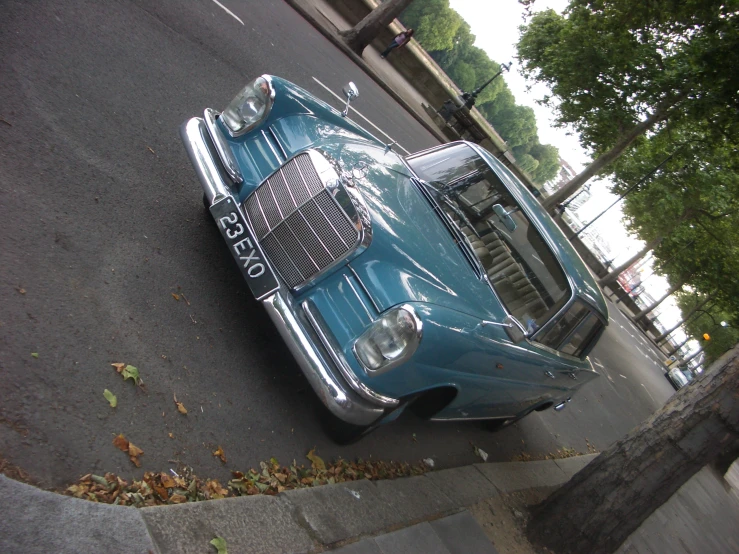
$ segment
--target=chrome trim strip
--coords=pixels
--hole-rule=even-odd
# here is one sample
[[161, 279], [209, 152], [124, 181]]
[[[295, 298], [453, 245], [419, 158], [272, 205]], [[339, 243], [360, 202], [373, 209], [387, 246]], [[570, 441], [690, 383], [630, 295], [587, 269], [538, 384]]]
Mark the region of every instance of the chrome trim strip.
[[340, 348], [333, 337], [327, 329], [322, 317], [312, 301], [305, 299], [301, 304], [306, 317], [316, 333], [337, 368], [352, 389], [365, 399], [386, 407], [394, 407], [399, 405], [399, 400], [382, 395], [374, 391], [362, 383], [356, 376], [353, 371], [344, 358], [340, 353]]
[[283, 147], [272, 126], [271, 126], [267, 128], [267, 129], [282, 153], [283, 158], [283, 162], [280, 163], [283, 163], [288, 159], [288, 156]]
[[216, 120], [220, 114], [211, 108], [204, 109], [204, 120], [211, 139], [217, 151], [219, 157], [228, 175], [235, 184], [239, 184], [244, 181], [243, 176], [230, 147], [217, 125]]
[[368, 317], [368, 321], [370, 322], [374, 321], [375, 317], [373, 315], [369, 310], [365, 304], [364, 301], [356, 289], [350, 276], [344, 273], [344, 278], [350, 288], [356, 297], [359, 301], [363, 309]]
[[361, 288], [362, 288], [372, 304], [377, 314], [380, 314], [382, 311], [371, 294], [368, 289], [362, 281], [359, 276], [355, 269], [348, 264], [346, 266], [353, 275]]
[[468, 421], [484, 421], [507, 420], [516, 417], [515, 415], [510, 415], [508, 416], [484, 417], [463, 417], [455, 418], [457, 417], [443, 418], [430, 418], [429, 421], [436, 422], [445, 422]]
[[266, 132], [262, 129], [261, 132], [265, 141], [268, 145], [269, 147], [276, 159], [278, 164], [280, 164], [284, 163], [284, 159], [280, 157], [276, 150], [274, 148], [269, 137], [268, 137]]
[[303, 329], [287, 299], [278, 292], [263, 300], [265, 309], [314, 390], [326, 407], [340, 419], [356, 425], [368, 425], [374, 422], [384, 414], [384, 408], [371, 405], [351, 391], [345, 389], [330, 372], [327, 363], [322, 356], [313, 346], [309, 337]]
[[180, 128], [180, 135], [199, 180], [203, 188], [206, 199], [210, 205], [224, 197], [231, 195], [231, 191], [222, 174], [223, 170], [216, 163], [218, 155], [211, 142], [204, 120], [196, 117], [184, 122]]

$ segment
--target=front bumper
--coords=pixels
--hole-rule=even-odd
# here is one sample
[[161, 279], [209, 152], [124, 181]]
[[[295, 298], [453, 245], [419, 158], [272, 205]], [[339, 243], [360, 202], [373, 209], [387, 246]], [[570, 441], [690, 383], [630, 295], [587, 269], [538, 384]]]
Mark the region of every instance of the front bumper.
[[[348, 365], [341, 360], [342, 353], [331, 349], [330, 334], [316, 327], [315, 319], [306, 318], [302, 307], [293, 304], [291, 293], [281, 286], [278, 290], [260, 299], [285, 342], [314, 390], [326, 407], [341, 420], [357, 425], [368, 425], [384, 415], [387, 409], [400, 405], [398, 400], [380, 395], [362, 385], [356, 377], [346, 372]], [[224, 149], [222, 138], [216, 136], [214, 141], [210, 133], [219, 131], [210, 130], [203, 118], [192, 118], [181, 125], [180, 133], [187, 152], [202, 186], [209, 206], [230, 196], [239, 207], [233, 186], [238, 183], [238, 177], [234, 178], [233, 163], [227, 145]]]

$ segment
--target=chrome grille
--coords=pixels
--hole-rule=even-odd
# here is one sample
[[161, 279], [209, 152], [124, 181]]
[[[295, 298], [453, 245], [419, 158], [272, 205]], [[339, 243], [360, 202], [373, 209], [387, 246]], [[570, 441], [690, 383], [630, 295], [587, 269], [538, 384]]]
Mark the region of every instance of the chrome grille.
[[288, 286], [293, 287], [309, 280], [356, 248], [359, 240], [359, 231], [325, 186], [309, 153], [304, 153], [293, 158], [268, 178], [244, 201], [244, 209], [257, 238], [265, 253]]

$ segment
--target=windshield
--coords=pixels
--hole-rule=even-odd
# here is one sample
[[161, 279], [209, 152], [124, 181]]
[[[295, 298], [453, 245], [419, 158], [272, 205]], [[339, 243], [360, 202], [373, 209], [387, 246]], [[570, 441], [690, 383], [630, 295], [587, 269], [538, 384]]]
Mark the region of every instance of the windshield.
[[489, 280], [509, 313], [523, 324], [530, 336], [563, 307], [570, 295], [570, 289], [563, 270], [537, 229], [495, 172], [471, 147], [465, 144], [456, 144], [445, 148], [410, 157], [407, 161], [411, 168], [435, 190], [441, 199], [441, 206], [463, 233], [483, 267]]

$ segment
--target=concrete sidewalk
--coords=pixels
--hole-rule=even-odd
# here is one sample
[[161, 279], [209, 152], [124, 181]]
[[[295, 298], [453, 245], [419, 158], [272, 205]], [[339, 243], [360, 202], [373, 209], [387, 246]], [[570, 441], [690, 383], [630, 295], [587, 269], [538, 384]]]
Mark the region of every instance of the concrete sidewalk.
[[312, 553], [335, 549], [341, 553], [401, 552], [405, 554], [494, 553], [498, 552], [476, 520], [466, 508], [505, 494], [537, 487], [556, 487], [565, 482], [595, 456], [591, 455], [561, 460], [477, 465], [431, 472], [422, 476], [373, 482], [367, 480], [288, 491], [275, 496], [250, 496], [140, 509], [96, 503], [49, 492], [0, 476], [0, 552], [7, 553], [53, 552], [58, 553], [103, 552], [108, 554], [140, 552], [196, 554], [216, 551], [209, 543], [216, 536], [224, 537], [230, 553]]
[[[367, 480], [288, 491], [274, 496], [259, 495], [140, 509], [96, 503], [52, 493], [0, 476], [0, 552], [11, 554], [103, 552], [110, 554], [146, 553], [173, 554], [215, 553], [209, 541], [220, 536], [226, 541], [229, 553], [314, 553], [332, 551], [343, 554], [458, 554], [527, 554], [536, 552], [523, 535], [526, 509], [520, 498], [540, 500], [590, 462], [596, 454], [565, 459], [476, 465], [431, 472], [421, 476], [375, 482]], [[649, 518], [616, 552], [620, 554], [702, 553], [725, 554], [739, 553], [739, 497], [710, 469], [705, 467]]]

